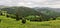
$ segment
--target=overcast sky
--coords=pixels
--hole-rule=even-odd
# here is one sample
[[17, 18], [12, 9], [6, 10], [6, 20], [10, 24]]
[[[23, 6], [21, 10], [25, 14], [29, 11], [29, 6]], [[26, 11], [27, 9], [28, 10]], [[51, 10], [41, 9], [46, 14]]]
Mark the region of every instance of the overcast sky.
[[34, 7], [49, 7], [56, 8], [60, 8], [60, 0], [0, 0], [0, 5], [4, 5], [11, 6], [23, 6]]

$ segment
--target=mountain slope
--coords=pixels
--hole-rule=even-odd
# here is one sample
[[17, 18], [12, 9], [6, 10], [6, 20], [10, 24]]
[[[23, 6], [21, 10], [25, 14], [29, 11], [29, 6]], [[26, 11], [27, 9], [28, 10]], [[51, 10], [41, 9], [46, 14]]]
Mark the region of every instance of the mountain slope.
[[35, 10], [31, 8], [25, 7], [10, 7], [6, 8], [2, 8], [1, 10], [7, 11], [7, 13], [12, 14], [16, 14], [17, 11], [19, 15], [22, 16], [34, 15], [40, 15], [38, 14], [40, 13]]

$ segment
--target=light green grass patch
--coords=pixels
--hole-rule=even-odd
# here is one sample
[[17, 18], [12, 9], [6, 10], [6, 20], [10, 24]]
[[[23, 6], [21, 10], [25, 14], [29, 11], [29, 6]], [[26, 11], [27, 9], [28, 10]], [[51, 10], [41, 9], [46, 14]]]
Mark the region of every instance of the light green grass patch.
[[26, 23], [27, 24], [22, 24], [20, 19], [20, 21], [15, 21], [17, 20], [10, 18], [5, 17], [7, 16], [0, 16], [1, 21], [0, 24], [0, 28], [60, 28], [60, 20], [54, 20], [41, 22], [30, 22], [28, 19]]

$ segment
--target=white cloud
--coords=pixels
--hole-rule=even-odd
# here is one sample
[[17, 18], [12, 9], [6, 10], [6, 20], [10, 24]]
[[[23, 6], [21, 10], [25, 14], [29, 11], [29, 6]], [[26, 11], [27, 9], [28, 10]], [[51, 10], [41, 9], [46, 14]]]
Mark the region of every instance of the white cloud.
[[56, 8], [60, 8], [60, 0], [0, 0], [0, 5], [4, 5], [13, 6], [23, 6], [34, 7], [51, 7]]

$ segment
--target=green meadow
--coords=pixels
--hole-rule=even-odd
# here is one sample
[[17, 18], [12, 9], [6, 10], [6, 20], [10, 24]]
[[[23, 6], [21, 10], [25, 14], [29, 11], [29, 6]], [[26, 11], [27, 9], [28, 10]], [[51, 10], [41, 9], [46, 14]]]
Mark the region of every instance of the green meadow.
[[16, 20], [8, 17], [8, 18], [5, 16], [0, 16], [0, 21], [1, 19], [0, 24], [0, 28], [60, 28], [60, 20], [54, 20], [41, 22], [30, 22], [29, 20], [25, 20], [27, 21], [26, 24], [22, 24], [21, 21], [20, 19], [20, 21], [16, 21]]

